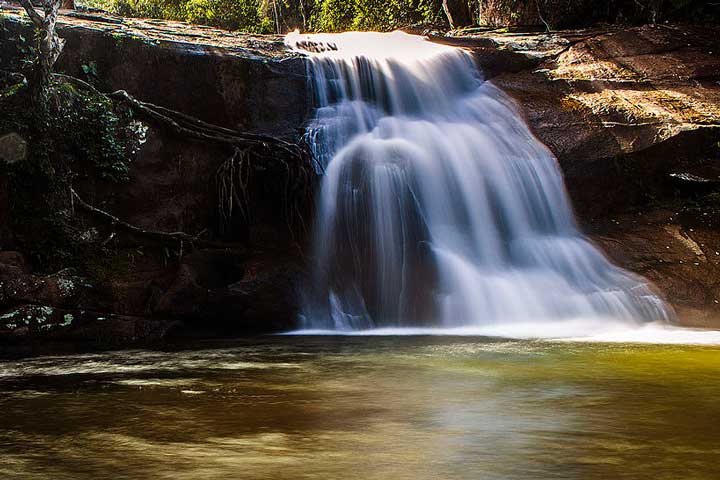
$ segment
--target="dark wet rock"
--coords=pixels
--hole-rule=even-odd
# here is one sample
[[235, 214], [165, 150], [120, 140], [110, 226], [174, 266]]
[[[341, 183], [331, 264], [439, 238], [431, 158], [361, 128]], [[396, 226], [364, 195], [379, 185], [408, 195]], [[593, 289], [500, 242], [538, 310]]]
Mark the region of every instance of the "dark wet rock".
[[297, 283], [301, 269], [297, 260], [282, 252], [259, 254], [248, 257], [225, 252], [196, 252], [179, 265], [174, 280], [158, 299], [152, 310], [159, 316], [186, 320], [188, 329], [201, 328], [236, 334], [254, 332], [274, 332], [293, 328], [298, 310]]
[[178, 268], [177, 276], [171, 285], [162, 295], [158, 300], [154, 307], [154, 311], [160, 315], [176, 317], [193, 318], [203, 316], [206, 311], [206, 304], [208, 303], [209, 289], [201, 285], [198, 281], [197, 272], [188, 265], [182, 264]]
[[38, 276], [30, 274], [21, 267], [0, 263], [0, 310], [10, 308], [15, 305], [27, 303], [57, 307], [70, 307], [78, 305], [85, 291], [91, 287], [85, 279], [76, 276], [67, 271], [48, 276]]
[[24, 304], [0, 315], [0, 358], [55, 353], [68, 353], [102, 349], [150, 346], [160, 344], [177, 325], [174, 321], [100, 313], [83, 310], [60, 309], [42, 305]]
[[5, 135], [0, 135], [0, 161], [3, 161], [9, 164], [14, 164], [26, 160], [28, 150], [27, 141], [17, 133], [10, 133]]
[[687, 207], [676, 205], [670, 210], [669, 205], [661, 208], [644, 208], [631, 213], [621, 214], [606, 220], [597, 220], [588, 225], [593, 238], [615, 262], [624, 267], [641, 274], [654, 283], [675, 308], [680, 324], [693, 327], [718, 328], [720, 315], [720, 227], [717, 223], [717, 212], [715, 207]]
[[0, 275], [5, 274], [12, 274], [16, 275], [29, 274], [31, 271], [31, 267], [25, 256], [21, 252], [13, 251], [0, 251]]
[[275, 262], [268, 264], [267, 260], [259, 259], [248, 265], [246, 274], [240, 281], [228, 286], [227, 300], [242, 308], [243, 323], [252, 331], [268, 332], [289, 330], [296, 327], [296, 321], [300, 306], [299, 285], [303, 275], [303, 269], [297, 261]]

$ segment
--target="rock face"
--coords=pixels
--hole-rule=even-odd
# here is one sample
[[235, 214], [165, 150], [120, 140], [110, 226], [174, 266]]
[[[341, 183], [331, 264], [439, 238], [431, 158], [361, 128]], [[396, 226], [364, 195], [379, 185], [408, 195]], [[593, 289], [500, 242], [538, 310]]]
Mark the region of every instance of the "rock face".
[[[143, 345], [173, 335], [232, 335], [281, 331], [292, 328], [298, 307], [295, 289], [304, 259], [283, 218], [282, 201], [275, 188], [266, 187], [278, 178], [253, 185], [253, 224], [240, 240], [230, 235], [224, 248], [194, 248], [190, 245], [164, 247], [120, 234], [107, 224], [89, 228], [83, 235], [107, 241], [114, 255], [90, 265], [87, 278], [73, 271], [48, 276], [34, 274], [12, 247], [6, 183], [8, 179], [0, 170], [0, 268], [0, 354], [23, 354], [42, 351], [42, 345], [76, 343], [85, 348]], [[175, 23], [62, 15], [60, 33], [68, 43], [57, 69], [95, 83], [103, 92], [124, 89], [141, 100], [168, 107], [225, 127], [295, 140], [308, 112], [304, 61], [286, 50], [279, 36], [253, 37]], [[145, 139], [131, 163], [129, 182], [114, 184], [79, 172], [74, 186], [84, 200], [139, 228], [171, 232], [180, 231], [195, 235], [218, 231], [216, 170], [233, 152], [179, 136], [158, 124], [139, 125]], [[0, 35], [0, 68], [12, 68], [19, 52], [16, 33], [28, 30], [11, 9]], [[8, 144], [18, 145], [17, 137], [10, 134]], [[73, 285], [72, 294], [59, 287]]]
[[[59, 59], [55, 70], [92, 81], [107, 92], [123, 89], [144, 101], [175, 109], [209, 122], [245, 131], [264, 131], [283, 136], [293, 136], [297, 126], [302, 124], [308, 105], [305, 86], [305, 67], [303, 61], [285, 51], [282, 37], [242, 35], [209, 28], [188, 26], [184, 23], [134, 19], [76, 13], [68, 13], [60, 17], [58, 33], [66, 42], [64, 53]], [[32, 38], [32, 28], [21, 19], [19, 7], [4, 7], [4, 29], [0, 29], [0, 70], [10, 70], [30, 45], [18, 41], [18, 32], [29, 42]]]
[[42, 277], [31, 274], [29, 265], [21, 253], [3, 250], [0, 254], [0, 331], [0, 355], [24, 355], [52, 350], [67, 351], [126, 346], [136, 344], [146, 344], [156, 342], [162, 338], [173, 325], [172, 321], [150, 319], [103, 313], [82, 308], [88, 301], [88, 296], [93, 294], [86, 280], [68, 272]]
[[[720, 183], [718, 135], [720, 122], [720, 29], [648, 25], [630, 29], [568, 31], [549, 34], [485, 34], [434, 39], [473, 50], [486, 77], [515, 98], [533, 131], [557, 155], [582, 224], [616, 262], [653, 280], [676, 307], [682, 324], [719, 327], [720, 231], [716, 222], [720, 202], [713, 197]], [[255, 222], [239, 242], [223, 248], [178, 247], [175, 251], [144, 249], [127, 237], [120, 242], [108, 226], [85, 232], [114, 244], [115, 256], [90, 266], [92, 281], [71, 270], [48, 276], [34, 274], [22, 255], [12, 251], [12, 233], [8, 229], [6, 188], [0, 188], [0, 345], [6, 340], [18, 353], [34, 342], [78, 343], [83, 348], [144, 344], [172, 335], [235, 335], [292, 329], [299, 306], [297, 288], [306, 269], [301, 238], [294, 238], [282, 218], [277, 189], [255, 185]], [[304, 61], [284, 50], [278, 37], [254, 37], [166, 22], [62, 16], [61, 34], [69, 41], [59, 67], [72, 75], [87, 76], [104, 90], [126, 89], [139, 99], [181, 111], [223, 126], [295, 139], [309, 112]], [[177, 136], [156, 125], [146, 124], [146, 139], [131, 165], [130, 182], [114, 185], [95, 178], [77, 178], [76, 188], [85, 200], [140, 228], [198, 234], [218, 226], [215, 173], [229, 152]], [[16, 42], [0, 38], [0, 69], [10, 65], [19, 53]], [[28, 28], [10, 14], [3, 35]], [[0, 187], [7, 181], [0, 168]], [[8, 144], [20, 145], [14, 136]]]
[[580, 220], [616, 262], [651, 279], [675, 306], [681, 324], [720, 327], [718, 300], [720, 235], [715, 198], [720, 177], [720, 29], [682, 26], [646, 26], [628, 29], [572, 31], [549, 34], [488, 34], [454, 40], [483, 54], [491, 40], [499, 50], [522, 56], [531, 66], [504, 72], [498, 67], [489, 70], [495, 73], [491, 81], [517, 99], [533, 131], [557, 156]]
[[492, 81], [519, 100], [529, 123], [538, 136], [557, 156], [565, 173], [568, 187], [580, 214], [587, 217], [640, 202], [661, 194], [671, 170], [712, 158], [720, 124], [720, 52], [719, 30], [684, 27], [646, 26], [626, 30], [544, 35], [513, 35], [493, 38], [501, 45], [538, 60], [537, 67], [522, 72], [501, 74]]

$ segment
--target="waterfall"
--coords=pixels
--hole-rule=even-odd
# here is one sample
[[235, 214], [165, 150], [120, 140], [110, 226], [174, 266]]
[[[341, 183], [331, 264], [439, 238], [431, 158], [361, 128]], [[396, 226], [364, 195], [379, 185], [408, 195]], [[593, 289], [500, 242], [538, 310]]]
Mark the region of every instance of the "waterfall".
[[528, 129], [512, 100], [481, 75], [468, 52], [400, 32], [384, 33], [349, 32], [340, 34], [288, 35], [286, 44], [307, 54], [316, 110], [307, 131], [322, 179], [314, 237], [315, 270], [306, 291], [303, 327], [308, 329], [359, 330], [383, 327], [468, 327], [532, 322], [549, 327], [580, 318], [627, 324], [668, 320], [673, 314], [645, 279], [616, 267], [578, 230], [555, 157]]

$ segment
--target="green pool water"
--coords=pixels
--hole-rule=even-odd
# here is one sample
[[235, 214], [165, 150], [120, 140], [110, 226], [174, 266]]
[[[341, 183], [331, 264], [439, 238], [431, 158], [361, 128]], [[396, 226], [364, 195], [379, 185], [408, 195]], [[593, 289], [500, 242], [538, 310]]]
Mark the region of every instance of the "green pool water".
[[706, 347], [492, 340], [484, 338], [418, 337], [263, 337], [221, 345], [202, 345], [176, 351], [127, 351], [99, 354], [40, 358], [0, 363], [0, 479], [15, 479], [568, 479], [597, 480], [630, 479], [720, 479], [720, 347]]

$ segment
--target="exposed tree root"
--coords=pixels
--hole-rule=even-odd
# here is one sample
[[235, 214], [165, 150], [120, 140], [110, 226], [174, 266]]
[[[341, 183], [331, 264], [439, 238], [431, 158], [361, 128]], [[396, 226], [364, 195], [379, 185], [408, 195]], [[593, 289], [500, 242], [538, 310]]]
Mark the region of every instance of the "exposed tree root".
[[315, 180], [310, 149], [304, 144], [291, 143], [272, 136], [244, 133], [205, 122], [183, 113], [135, 99], [124, 90], [107, 95], [111, 98], [125, 103], [139, 114], [168, 128], [174, 133], [180, 136], [227, 146], [233, 149], [231, 157], [218, 168], [216, 175], [218, 194], [218, 211], [221, 223], [220, 228], [221, 232], [226, 230], [231, 219], [236, 212], [246, 222], [251, 222], [249, 186], [250, 179], [254, 172], [277, 173], [284, 182], [282, 200], [284, 218], [293, 239], [297, 233], [306, 234], [307, 226], [301, 211], [309, 204]]
[[216, 174], [216, 180], [218, 199], [218, 212], [220, 219], [220, 234], [225, 233], [237, 209], [242, 219], [246, 222], [250, 222], [248, 188], [250, 173], [250, 167], [245, 151], [236, 148], [232, 156], [218, 167]]
[[[302, 212], [310, 205], [316, 179], [312, 164], [312, 153], [305, 143], [292, 143], [272, 136], [240, 132], [206, 122], [178, 111], [138, 100], [123, 89], [109, 94], [100, 93], [93, 85], [78, 78], [55, 73], [57, 78], [82, 88], [123, 103], [142, 117], [168, 129], [178, 136], [221, 145], [232, 149], [231, 155], [216, 171], [215, 181], [217, 186], [219, 226], [221, 235], [227, 231], [233, 218], [237, 215], [247, 224], [252, 222], [250, 192], [251, 177], [256, 173], [270, 174], [283, 181], [282, 205], [284, 221], [292, 238], [306, 234], [308, 229]], [[161, 238], [188, 241], [198, 244], [198, 240], [192, 237], [187, 238], [174, 234], [162, 234]], [[116, 218], [113, 224], [122, 225]], [[148, 234], [140, 229], [139, 234]]]
[[73, 198], [73, 202], [82, 209], [102, 219], [114, 227], [136, 235], [163, 242], [179, 243], [181, 247], [186, 243], [192, 246], [204, 248], [244, 248], [243, 246], [222, 242], [209, 241], [199, 238], [205, 231], [195, 236], [182, 232], [164, 232], [144, 229], [119, 219], [111, 214], [89, 204], [82, 199], [73, 188], [71, 192]]
[[255, 153], [270, 156], [283, 152], [290, 158], [302, 160], [307, 152], [298, 144], [290, 143], [272, 136], [243, 133], [204, 122], [188, 115], [163, 107], [140, 101], [136, 99], [123, 90], [108, 94], [110, 98], [124, 102], [139, 113], [153, 120], [160, 122], [178, 134], [186, 137], [244, 148], [253, 147], [257, 149]]

